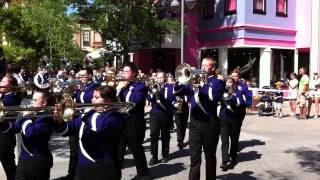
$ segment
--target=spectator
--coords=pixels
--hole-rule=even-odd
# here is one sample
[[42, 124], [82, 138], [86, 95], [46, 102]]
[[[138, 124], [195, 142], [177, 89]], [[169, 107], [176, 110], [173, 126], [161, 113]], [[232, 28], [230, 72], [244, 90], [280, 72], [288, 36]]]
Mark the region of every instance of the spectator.
[[318, 76], [318, 73], [314, 72], [312, 78], [313, 79], [310, 79], [309, 87], [308, 102], [308, 115], [310, 114], [312, 103], [315, 102], [316, 108], [316, 116], [315, 114], [314, 118], [317, 118], [319, 113], [319, 108], [318, 95], [316, 95], [317, 88], [316, 87], [320, 84], [320, 80]]
[[296, 77], [297, 76], [296, 73], [291, 73], [290, 75], [290, 79], [288, 83], [289, 90], [288, 93], [288, 97], [290, 108], [291, 111], [290, 116], [295, 117], [296, 110], [297, 106], [296, 102], [298, 94], [298, 86], [299, 82]]
[[299, 75], [301, 75], [301, 77], [299, 83], [299, 99], [298, 101], [300, 110], [300, 114], [299, 119], [305, 119], [309, 117], [307, 105], [307, 98], [309, 83], [309, 78], [307, 74], [306, 76], [306, 69], [303, 67], [299, 69]]
[[[274, 95], [274, 103], [275, 113], [276, 111], [275, 117], [277, 117], [282, 118], [283, 116], [282, 111], [283, 97], [283, 93], [282, 91], [276, 91]], [[283, 83], [279, 81], [275, 83], [276, 87], [277, 90], [282, 90], [282, 87]]]

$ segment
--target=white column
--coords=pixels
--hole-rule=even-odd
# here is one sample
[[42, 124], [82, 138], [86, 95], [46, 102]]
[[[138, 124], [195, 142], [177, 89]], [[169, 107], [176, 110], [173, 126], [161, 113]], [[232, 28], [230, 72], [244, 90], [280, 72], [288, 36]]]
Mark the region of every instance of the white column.
[[114, 67], [117, 68], [117, 58], [118, 57], [114, 56], [113, 63]]
[[312, 11], [311, 36], [311, 43], [310, 54], [309, 73], [310, 77], [313, 72], [319, 72], [319, 54], [320, 50], [319, 39], [319, 25], [320, 27], [319, 18], [319, 14], [320, 16], [319, 10], [320, 2], [318, 1], [312, 1]]
[[297, 49], [295, 49], [294, 54], [294, 71], [297, 75], [298, 73], [298, 67], [299, 69], [298, 64], [298, 53]]
[[223, 76], [225, 77], [223, 78], [227, 78], [228, 68], [228, 48], [219, 48], [218, 54], [219, 52], [218, 59], [219, 67]]
[[259, 78], [259, 86], [260, 88], [264, 86], [268, 86], [270, 85], [271, 75], [272, 77], [271, 70], [271, 66], [272, 50], [269, 48], [261, 48], [260, 53]]
[[133, 59], [134, 53], [128, 53], [128, 54], [130, 57], [130, 62], [133, 62]]
[[282, 52], [281, 51], [280, 58], [280, 79], [284, 79], [284, 61]]

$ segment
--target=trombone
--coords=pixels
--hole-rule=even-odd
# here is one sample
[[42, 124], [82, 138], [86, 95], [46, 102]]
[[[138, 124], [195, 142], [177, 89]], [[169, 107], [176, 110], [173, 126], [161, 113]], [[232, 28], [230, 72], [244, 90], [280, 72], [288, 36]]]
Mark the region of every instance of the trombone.
[[[60, 103], [62, 110], [63, 115], [62, 117], [64, 121], [70, 121], [73, 117], [75, 115], [83, 114], [83, 111], [89, 108], [101, 107], [103, 112], [108, 111], [114, 110], [123, 113], [127, 113], [136, 106], [135, 105], [134, 103], [120, 102], [105, 103], [99, 104], [87, 104], [75, 103], [70, 95], [67, 94], [63, 94], [63, 97]], [[0, 121], [8, 120], [12, 119], [13, 120], [17, 119], [17, 116], [13, 116], [9, 113], [20, 112], [31, 112], [31, 114], [29, 114], [23, 117], [29, 117], [31, 118], [35, 117], [37, 112], [48, 111], [50, 115], [44, 115], [44, 117], [52, 117], [54, 113], [54, 111], [56, 107], [55, 106], [39, 107], [32, 107], [24, 106], [26, 107], [16, 106], [3, 106], [3, 103], [4, 102], [0, 101]]]

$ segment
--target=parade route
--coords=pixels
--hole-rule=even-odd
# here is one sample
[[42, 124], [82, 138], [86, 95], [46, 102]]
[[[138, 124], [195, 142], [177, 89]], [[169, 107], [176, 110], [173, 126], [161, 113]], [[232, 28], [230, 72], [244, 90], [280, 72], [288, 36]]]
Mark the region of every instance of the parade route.
[[[217, 151], [217, 179], [239, 179], [243, 180], [260, 179], [268, 180], [271, 179], [309, 180], [320, 179], [320, 119], [297, 120], [296, 118], [287, 117], [281, 118], [275, 118], [271, 116], [266, 116], [260, 117], [256, 114], [248, 114], [244, 122], [240, 139], [240, 146], [239, 163], [232, 169], [225, 172], [221, 171], [219, 167], [221, 163], [220, 142]], [[188, 179], [190, 159], [188, 150], [188, 146], [184, 149], [179, 151], [176, 145], [176, 133], [171, 133], [170, 152], [170, 161], [165, 164], [160, 163], [149, 168], [153, 179], [184, 180]], [[68, 166], [68, 158], [69, 154], [67, 137], [54, 137], [50, 142], [52, 151], [54, 156], [54, 165], [51, 171], [51, 179], [55, 179], [66, 174]], [[123, 180], [137, 179], [132, 154], [125, 156], [123, 175]], [[146, 135], [144, 144], [147, 160], [151, 159], [150, 150], [150, 137], [148, 128]], [[205, 162], [203, 153], [201, 179], [204, 179]], [[5, 179], [4, 171], [0, 167], [0, 179]], [[161, 143], [159, 143], [159, 148], [161, 151]]]

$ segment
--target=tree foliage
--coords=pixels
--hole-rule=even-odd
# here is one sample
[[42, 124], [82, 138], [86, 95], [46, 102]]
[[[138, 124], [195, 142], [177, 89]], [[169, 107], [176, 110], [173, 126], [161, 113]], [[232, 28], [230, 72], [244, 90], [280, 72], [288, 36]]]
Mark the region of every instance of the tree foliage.
[[102, 38], [106, 41], [105, 48], [113, 53], [113, 55], [127, 55], [127, 53], [135, 48], [148, 47], [159, 47], [159, 45], [163, 39], [164, 35], [168, 33], [175, 32], [179, 29], [179, 22], [174, 19], [161, 18], [156, 14], [162, 6], [152, 3], [155, 1], [143, 0], [96, 0], [92, 1], [82, 0], [68, 0], [77, 10], [76, 12], [79, 16], [89, 20], [89, 26], [101, 34]]
[[6, 9], [0, 9], [0, 26], [5, 34], [6, 39], [9, 43], [9, 46], [20, 47], [27, 49], [32, 49], [34, 52], [33, 60], [39, 60], [44, 55], [50, 56], [50, 48], [52, 51], [53, 61], [58, 61], [59, 59], [68, 58], [71, 54], [74, 55], [74, 51], [80, 51], [76, 46], [73, 40], [74, 33], [76, 33], [75, 18], [67, 15], [67, 3], [63, 0], [57, 0], [53, 1], [49, 0], [25, 0], [23, 4], [16, 4]]

